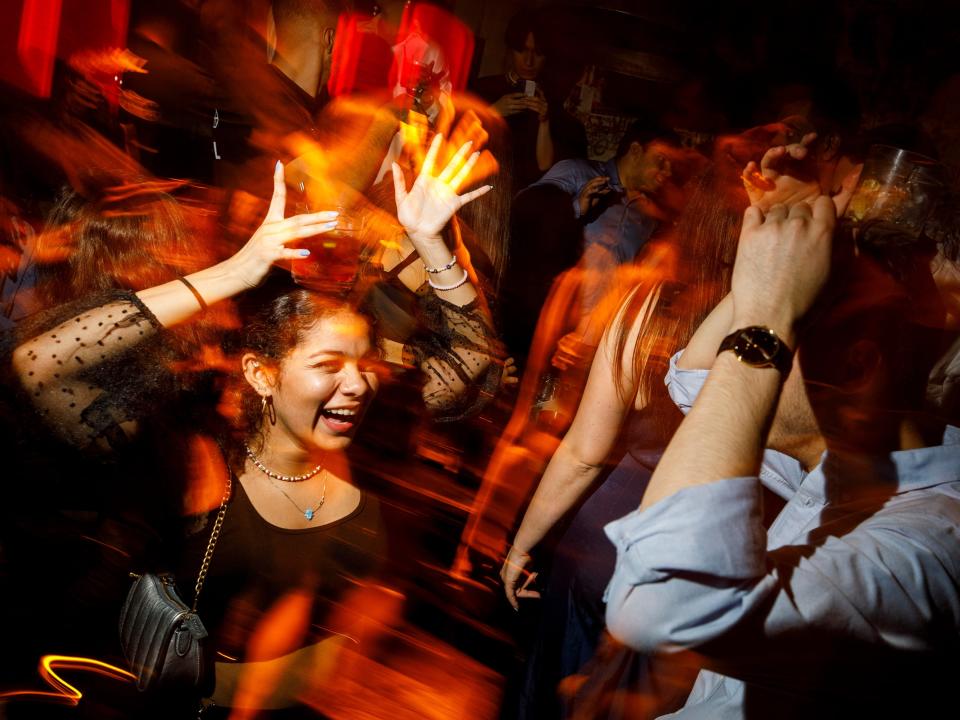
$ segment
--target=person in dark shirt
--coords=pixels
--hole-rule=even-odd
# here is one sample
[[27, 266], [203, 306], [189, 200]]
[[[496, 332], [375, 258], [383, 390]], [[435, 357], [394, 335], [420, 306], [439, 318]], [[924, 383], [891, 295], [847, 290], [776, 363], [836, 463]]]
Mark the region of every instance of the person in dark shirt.
[[581, 124], [563, 110], [561, 98], [551, 97], [542, 81], [547, 59], [543, 36], [535, 15], [528, 12], [521, 12], [512, 18], [507, 28], [508, 68], [505, 73], [481, 78], [473, 85], [473, 90], [506, 120], [510, 133], [513, 175], [512, 184], [514, 193], [534, 182], [557, 161], [567, 158], [586, 156], [586, 134]]
[[233, 52], [241, 40], [224, 41], [216, 71], [220, 99], [212, 114], [216, 184], [231, 190], [240, 190], [262, 199], [265, 205], [271, 194], [270, 168], [279, 159], [287, 163], [297, 155], [291, 142], [298, 133], [315, 142], [319, 137], [319, 113], [328, 102], [327, 83], [331, 71], [335, 31], [339, 15], [339, 7], [335, 0], [276, 0], [272, 5], [276, 36], [275, 50], [269, 63], [262, 62], [247, 46], [240, 53]]
[[[242, 249], [217, 265], [168, 280], [177, 269], [157, 264], [150, 273], [129, 274], [112, 265], [103, 292], [83, 295], [33, 320], [0, 345], [0, 369], [24, 423], [32, 422], [34, 441], [47, 450], [118, 461], [149, 503], [130, 510], [145, 518], [119, 555], [158, 569], [175, 568], [187, 601], [212, 528], [210, 508], [228, 497], [220, 536], [198, 609], [220, 652], [211, 699], [219, 706], [268, 710], [294, 708], [302, 699], [299, 668], [308, 671], [308, 687], [325, 684], [333, 672], [341, 673], [339, 646], [347, 638], [359, 649], [375, 628], [364, 614], [385, 591], [371, 577], [381, 566], [384, 545], [378, 503], [357, 486], [345, 453], [378, 387], [382, 351], [376, 348], [372, 322], [354, 309], [350, 300], [295, 285], [273, 265], [310, 257], [304, 239], [336, 229], [339, 214], [331, 210], [285, 218], [286, 192], [283, 164], [275, 164], [274, 195], [265, 221]], [[397, 218], [430, 273], [426, 284], [438, 293], [438, 304], [463, 309], [478, 293], [439, 236], [456, 209], [486, 191], [455, 192], [477, 159], [465, 145], [436, 177], [431, 172], [442, 138], [438, 135], [414, 185], [408, 190], [398, 165], [394, 172]], [[95, 272], [101, 254], [87, 252], [107, 233], [118, 233], [148, 249], [172, 235], [184, 241], [186, 229], [174, 200], [160, 193], [133, 197], [116, 193], [99, 204], [79, 201], [73, 213], [97, 230], [79, 237], [76, 258], [86, 278]], [[202, 319], [227, 310], [225, 300], [235, 300], [241, 311], [226, 350], [235, 361], [216, 365], [230, 374], [223, 397], [208, 384], [209, 356], [191, 340]], [[424, 403], [445, 404], [462, 378], [448, 357], [425, 359]], [[175, 546], [151, 562], [132, 543], [149, 534]], [[179, 565], [178, 541], [173, 514], [189, 516], [191, 527]], [[192, 700], [171, 691], [148, 715], [172, 716], [158, 709]], [[473, 345], [457, 358], [472, 368], [481, 364]], [[73, 468], [69, 481], [82, 481]]]

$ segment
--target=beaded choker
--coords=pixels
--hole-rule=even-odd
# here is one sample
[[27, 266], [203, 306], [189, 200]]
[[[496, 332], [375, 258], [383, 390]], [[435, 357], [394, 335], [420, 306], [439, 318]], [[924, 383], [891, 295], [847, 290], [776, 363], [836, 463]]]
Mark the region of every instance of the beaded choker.
[[248, 456], [257, 468], [259, 470], [270, 478], [284, 482], [288, 482], [293, 483], [305, 481], [316, 475], [323, 467], [323, 463], [319, 464], [311, 470], [306, 473], [299, 475], [284, 475], [273, 471], [266, 467], [255, 453], [251, 449], [248, 445], [244, 445]]

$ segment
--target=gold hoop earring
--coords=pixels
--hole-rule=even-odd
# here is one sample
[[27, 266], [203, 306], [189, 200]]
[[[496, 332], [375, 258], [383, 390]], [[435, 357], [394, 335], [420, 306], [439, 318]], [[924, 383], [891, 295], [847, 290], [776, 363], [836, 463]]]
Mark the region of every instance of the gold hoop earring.
[[273, 401], [272, 396], [262, 396], [261, 410], [261, 414], [266, 415], [269, 422], [272, 426], [276, 424], [276, 413]]

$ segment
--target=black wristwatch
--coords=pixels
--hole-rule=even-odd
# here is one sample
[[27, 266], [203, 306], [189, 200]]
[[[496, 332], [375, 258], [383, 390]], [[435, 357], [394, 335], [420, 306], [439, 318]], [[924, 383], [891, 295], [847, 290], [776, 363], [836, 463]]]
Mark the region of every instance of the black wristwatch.
[[792, 364], [793, 352], [777, 335], [773, 330], [764, 326], [749, 326], [737, 330], [726, 336], [719, 347], [718, 354], [731, 349], [740, 361], [753, 367], [764, 368], [776, 368], [785, 377], [789, 374]]

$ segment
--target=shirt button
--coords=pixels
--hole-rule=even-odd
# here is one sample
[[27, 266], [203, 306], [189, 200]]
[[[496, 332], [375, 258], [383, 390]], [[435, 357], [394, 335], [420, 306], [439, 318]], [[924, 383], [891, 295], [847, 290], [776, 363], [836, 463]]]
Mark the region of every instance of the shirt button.
[[806, 507], [811, 507], [813, 504], [813, 499], [805, 495], [802, 499], [802, 504]]

